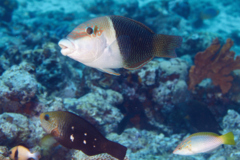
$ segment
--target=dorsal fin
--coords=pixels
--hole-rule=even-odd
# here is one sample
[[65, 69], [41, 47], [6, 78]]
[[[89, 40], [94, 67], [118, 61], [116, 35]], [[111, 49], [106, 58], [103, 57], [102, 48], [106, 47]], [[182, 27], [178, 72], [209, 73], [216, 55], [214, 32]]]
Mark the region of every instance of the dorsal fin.
[[117, 17], [121, 18], [132, 21], [133, 22], [138, 24], [139, 25], [153, 34], [155, 34], [151, 29], [142, 23], [132, 19], [126, 17], [114, 15], [109, 16], [112, 17], [118, 18]]
[[28, 149], [29, 149], [29, 145], [28, 147], [25, 143], [19, 143], [18, 146], [22, 146]]

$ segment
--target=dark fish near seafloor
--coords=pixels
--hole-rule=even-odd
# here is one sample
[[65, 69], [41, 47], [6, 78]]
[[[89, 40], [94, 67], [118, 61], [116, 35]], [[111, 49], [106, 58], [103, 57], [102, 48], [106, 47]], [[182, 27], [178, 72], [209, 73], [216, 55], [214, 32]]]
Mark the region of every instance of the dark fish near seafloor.
[[115, 142], [113, 142], [107, 139], [92, 125], [88, 122], [82, 118], [72, 113], [64, 111], [56, 111], [52, 112], [47, 112], [40, 115], [41, 124], [43, 128], [47, 133], [52, 135], [62, 145], [70, 149], [75, 149], [80, 150], [86, 154], [90, 156], [95, 155], [102, 153], [106, 153], [120, 160], [123, 160], [126, 154], [127, 148]]
[[182, 40], [181, 36], [174, 36], [158, 34], [154, 33], [150, 28], [139, 22], [125, 17], [111, 15], [113, 16], [107, 16], [95, 18], [81, 24], [77, 27], [65, 38], [59, 41], [58, 45], [62, 48], [61, 51], [62, 54], [82, 63], [86, 65], [97, 69], [110, 74], [117, 75], [121, 75], [113, 70], [111, 69], [119, 68], [123, 68], [131, 70], [133, 69], [137, 69], [141, 67], [153, 59], [155, 56], [160, 57], [176, 57], [175, 49], [181, 46]]

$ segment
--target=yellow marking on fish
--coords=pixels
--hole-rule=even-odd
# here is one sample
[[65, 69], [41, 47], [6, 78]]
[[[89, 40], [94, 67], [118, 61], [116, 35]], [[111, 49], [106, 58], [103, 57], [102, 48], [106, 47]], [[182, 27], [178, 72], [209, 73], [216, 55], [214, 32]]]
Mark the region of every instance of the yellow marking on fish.
[[103, 31], [102, 27], [100, 28], [96, 25], [95, 24], [94, 31], [95, 32], [93, 32], [95, 36], [93, 37], [100, 36], [101, 36], [104, 30]]
[[[76, 39], [84, 37], [91, 37], [89, 38], [100, 37], [102, 35], [103, 31], [104, 31], [102, 27], [100, 27], [97, 25], [95, 25], [89, 22], [89, 23], [86, 24], [84, 23], [80, 25], [71, 32], [68, 36], [73, 39]], [[89, 26], [90, 27], [93, 29], [93, 34], [88, 34], [86, 31], [86, 30]]]

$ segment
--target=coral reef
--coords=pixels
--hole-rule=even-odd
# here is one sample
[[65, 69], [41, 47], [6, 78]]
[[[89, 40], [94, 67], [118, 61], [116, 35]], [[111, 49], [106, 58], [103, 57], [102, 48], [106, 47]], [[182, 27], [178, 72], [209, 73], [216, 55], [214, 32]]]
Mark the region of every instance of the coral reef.
[[181, 1], [171, 1], [169, 4], [169, 9], [175, 12], [179, 15], [185, 18], [186, 19], [187, 19], [190, 13], [191, 7], [187, 1], [179, 0]]
[[185, 61], [179, 58], [175, 59], [166, 60], [162, 59], [154, 60], [145, 65], [140, 69], [131, 71], [123, 72], [120, 78], [110, 76], [100, 72], [97, 72], [95, 69], [85, 68], [83, 72], [84, 73], [82, 79], [90, 90], [92, 86], [100, 86], [103, 88], [108, 89], [109, 88], [118, 92], [122, 94], [123, 98], [123, 103], [119, 103], [118, 106], [123, 112], [125, 109], [125, 117], [131, 116], [131, 122], [136, 126], [146, 126], [151, 125], [156, 127], [168, 133], [172, 132], [170, 128], [162, 124], [162, 121], [167, 114], [173, 110], [175, 105], [179, 103], [184, 101], [189, 98], [189, 94], [185, 80], [187, 76], [187, 72], [190, 65]]
[[231, 100], [234, 102], [240, 103], [240, 70], [235, 70], [232, 75], [234, 78], [232, 82], [232, 86], [229, 92]]
[[26, 145], [31, 148], [36, 146], [36, 145], [42, 137], [44, 133], [39, 121], [38, 117], [33, 117], [30, 119], [25, 116], [21, 114], [4, 112], [3, 114], [0, 114], [0, 129], [1, 127], [0, 134], [0, 145], [7, 145], [13, 147], [21, 143]]
[[227, 114], [223, 119], [223, 124], [222, 124], [225, 131], [232, 131], [234, 134], [236, 139], [239, 139], [240, 137], [239, 138], [240, 134], [240, 117], [239, 113], [234, 110], [228, 110]]
[[196, 33], [188, 35], [187, 34], [184, 38], [184, 42], [178, 50], [178, 56], [186, 55], [186, 54], [191, 56], [193, 59], [197, 52], [205, 50], [205, 49], [211, 45], [212, 40], [216, 38], [217, 35], [213, 33], [199, 32], [201, 33]]
[[10, 160], [10, 158], [8, 156], [8, 148], [3, 146], [0, 146], [0, 159], [3, 160]]
[[[174, 148], [172, 147], [176, 146], [179, 141], [181, 137], [181, 135], [176, 135], [174, 134], [169, 137], [165, 137], [165, 135], [161, 133], [160, 134], [156, 132], [152, 131], [143, 130], [139, 130], [135, 128], [128, 128], [130, 129], [126, 129], [120, 136], [116, 135], [118, 134], [112, 133], [107, 136], [108, 139], [112, 139], [116, 140], [127, 147], [128, 149], [127, 154], [129, 157], [129, 159], [159, 159], [163, 158], [162, 155], [172, 152]], [[125, 139], [129, 139], [126, 142]]]
[[[192, 66], [189, 72], [189, 80], [190, 82], [188, 88], [192, 90], [194, 89], [195, 85], [200, 83], [203, 79], [207, 78], [211, 78], [213, 82], [214, 85], [219, 85], [223, 94], [227, 93], [231, 87], [232, 86], [231, 82], [233, 81], [233, 77], [229, 75], [233, 70], [240, 69], [240, 58], [238, 55], [234, 61], [235, 52], [229, 50], [233, 46], [233, 41], [230, 39], [227, 40], [226, 45], [225, 43], [219, 52], [221, 45], [218, 39], [215, 39], [211, 45], [211, 46], [207, 48], [204, 52], [200, 52], [196, 54], [195, 59], [195, 66]], [[219, 51], [217, 55], [215, 54]]]
[[236, 149], [240, 147], [239, 138], [240, 128], [240, 122], [239, 124], [240, 117], [239, 113], [233, 110], [228, 110], [227, 115], [223, 118], [222, 123], [223, 130], [222, 133], [233, 132], [235, 138], [236, 144], [234, 148], [226, 145], [225, 147], [224, 145], [224, 149], [222, 148], [217, 149], [220, 150], [214, 154], [209, 158], [210, 160], [217, 159], [217, 157], [228, 157], [233, 160], [238, 160], [240, 157], [239, 151], [240, 150]]
[[15, 0], [1, 0], [0, 5], [0, 19], [4, 20], [2, 21], [10, 22], [12, 18], [12, 15], [13, 11], [17, 9], [18, 7], [18, 2]]
[[[239, 68], [239, 57], [234, 58], [234, 50], [238, 56], [240, 52], [239, 41], [239, 2], [230, 0], [204, 0], [200, 3], [196, 1], [178, 0], [169, 1], [149, 0], [118, 1], [114, 0], [94, 0], [79, 2], [75, 0], [71, 1], [59, 1], [55, 0], [43, 1], [9, 0], [0, 0], [0, 34], [1, 38], [0, 45], [0, 128], [0, 159], [8, 160], [7, 153], [10, 148], [22, 142], [28, 145], [31, 149], [40, 150], [40, 140], [45, 133], [40, 125], [38, 115], [43, 112], [61, 110], [73, 112], [87, 120], [100, 130], [108, 138], [128, 147], [127, 155], [128, 159], [167, 159], [171, 160], [180, 159], [189, 160], [239, 159], [239, 123], [240, 83], [240, 73], [236, 70], [231, 74], [234, 69]], [[88, 67], [61, 55], [57, 43], [79, 24], [90, 19], [108, 14], [121, 15], [140, 21], [159, 34], [178, 35], [183, 36], [183, 45], [175, 51], [179, 58], [173, 59], [164, 59], [156, 58], [138, 70], [129, 71], [124, 69], [118, 69], [119, 77], [106, 74], [95, 69]], [[200, 125], [194, 123], [194, 118], [205, 117], [209, 110], [210, 120], [215, 119], [214, 123], [201, 124], [202, 130], [206, 129], [206, 125], [218, 129], [219, 123], [223, 131], [218, 132], [223, 133], [233, 131], [237, 143], [236, 147], [226, 146], [209, 154], [186, 157], [173, 155], [172, 151], [183, 137], [196, 130]], [[74, 158], [95, 159], [103, 158], [112, 159], [107, 155], [87, 156], [78, 151], [70, 150], [58, 145], [53, 147], [48, 155], [44, 155], [41, 159], [62, 160]], [[219, 9], [219, 14], [210, 20], [201, 18], [200, 13], [210, 6], [215, 10]], [[192, 100], [204, 102], [205, 110], [195, 104], [189, 104]], [[220, 41], [228, 38], [233, 39], [235, 44], [229, 39], [221, 49]], [[192, 64], [196, 52], [195, 64], [188, 73]], [[207, 48], [217, 36], [220, 40], [215, 40], [209, 48]], [[198, 86], [194, 92], [187, 91], [195, 88], [198, 83]], [[212, 82], [220, 87], [213, 87]], [[196, 121], [206, 123], [206, 117], [204, 121]]]
[[29, 113], [30, 108], [28, 107], [33, 107], [31, 103], [32, 100], [36, 98], [37, 91], [38, 87], [38, 84], [33, 74], [35, 67], [30, 64], [24, 62], [17, 66], [13, 66], [9, 69], [4, 72], [0, 78], [1, 79], [0, 84], [1, 84], [0, 95], [1, 95], [0, 108], [4, 111], [10, 111], [27, 112]]
[[[104, 154], [100, 154], [93, 156], [88, 156], [83, 153], [84, 152], [79, 151], [75, 151], [72, 153], [70, 154], [73, 154], [72, 157], [73, 160], [117, 160], [117, 159], [107, 154], [103, 153]], [[124, 159], [125, 160], [129, 160], [129, 159], [126, 155]]]
[[71, 111], [79, 115], [83, 118], [85, 119], [95, 126], [104, 133], [108, 133], [112, 132], [117, 129], [117, 124], [120, 122], [123, 117], [123, 116], [119, 111], [114, 105], [117, 105], [122, 103], [123, 99], [122, 95], [112, 90], [104, 90], [100, 88], [96, 87], [93, 86], [93, 88], [94, 92], [89, 93], [82, 97], [78, 99], [74, 98], [65, 98], [63, 104], [64, 102], [64, 107], [69, 111]]
[[8, 145], [13, 143], [15, 144], [23, 142], [25, 142], [30, 134], [30, 129], [28, 128], [29, 124], [28, 118], [20, 114], [14, 113], [8, 113], [6, 112], [0, 115], [0, 129], [1, 127], [0, 134], [0, 144], [8, 144]]
[[[185, 79], [187, 75], [188, 65], [186, 62], [180, 59], [171, 59], [168, 61], [164, 60], [158, 61], [154, 61], [146, 65], [140, 70], [134, 71], [138, 76], [140, 80], [142, 88], [141, 89], [141, 93], [137, 88], [134, 92], [134, 96], [140, 100], [143, 104], [144, 111], [148, 119], [150, 124], [160, 128], [167, 132], [170, 132], [166, 126], [162, 126], [161, 121], [161, 117], [163, 120], [166, 115], [173, 110], [175, 105], [186, 100], [188, 97], [187, 85], [186, 84]], [[137, 97], [137, 92], [142, 94]], [[147, 93], [151, 93], [151, 95], [147, 95]]]
[[234, 41], [236, 45], [240, 45], [240, 31], [238, 30], [234, 30], [231, 34], [231, 36]]

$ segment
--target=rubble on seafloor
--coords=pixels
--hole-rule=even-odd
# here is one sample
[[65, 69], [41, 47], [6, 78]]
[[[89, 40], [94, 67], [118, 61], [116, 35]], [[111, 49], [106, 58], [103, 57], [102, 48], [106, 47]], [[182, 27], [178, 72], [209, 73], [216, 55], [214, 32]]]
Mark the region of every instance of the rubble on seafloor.
[[[74, 112], [94, 125], [109, 139], [120, 143], [128, 148], [126, 159], [167, 159], [171, 160], [180, 159], [216, 160], [239, 159], [239, 111], [238, 106], [240, 102], [239, 90], [239, 75], [238, 70], [231, 74], [232, 69], [228, 71], [232, 85], [225, 90], [213, 86], [211, 79], [199, 83], [208, 76], [197, 76], [194, 85], [198, 84], [194, 91], [187, 90], [191, 80], [189, 76], [189, 69], [193, 64], [195, 53], [204, 51], [212, 42], [214, 38], [219, 37], [218, 48], [222, 41], [228, 38], [233, 39], [236, 45], [232, 46], [232, 40], [227, 41], [228, 51], [230, 47], [239, 55], [239, 29], [237, 25], [239, 14], [237, 5], [232, 4], [230, 0], [220, 1], [215, 7], [212, 2], [204, 1], [200, 4], [194, 1], [184, 1], [180, 0], [168, 1], [143, 0], [117, 2], [113, 0], [102, 1], [96, 0], [83, 2], [80, 6], [69, 7], [74, 1], [68, 3], [58, 1], [56, 6], [54, 0], [48, 1], [47, 6], [43, 5], [44, 1], [4, 0], [0, 4], [0, 34], [1, 38], [0, 45], [0, 148], [0, 159], [9, 160], [7, 153], [10, 148], [21, 143], [27, 144], [32, 150], [37, 151], [41, 150], [39, 143], [45, 133], [40, 125], [39, 114], [43, 112], [61, 110]], [[178, 58], [174, 59], [164, 59], [156, 58], [138, 70], [129, 71], [124, 69], [118, 69], [122, 76], [118, 77], [99, 72], [95, 69], [88, 67], [61, 55], [57, 44], [59, 40], [80, 23], [95, 17], [104, 15], [102, 13], [120, 15], [132, 18], [145, 24], [157, 33], [175, 35], [181, 35], [183, 39], [182, 47], [176, 51]], [[169, 116], [175, 111], [180, 113], [184, 111], [175, 105], [191, 100], [195, 100], [203, 102], [213, 114], [217, 121], [222, 127], [224, 133], [231, 131], [234, 133], [237, 145], [235, 147], [227, 146], [218, 149], [210, 154], [187, 157], [183, 157], [171, 154], [173, 150], [184, 137], [189, 135], [190, 131], [185, 129], [193, 127], [187, 118], [182, 121], [186, 121], [177, 130], [179, 117]], [[62, 160], [74, 158], [78, 159], [115, 159], [106, 154], [89, 157], [76, 150], [71, 150], [58, 146], [48, 155], [41, 157], [45, 159], [55, 159]], [[209, 6], [217, 8], [222, 5], [220, 14], [210, 20], [200, 19], [199, 15], [203, 6]], [[233, 55], [231, 51], [230, 57], [226, 55], [223, 59], [229, 58], [233, 61]], [[223, 31], [221, 23], [225, 26]], [[205, 68], [210, 66], [205, 63]], [[231, 19], [231, 25], [227, 25]], [[198, 58], [196, 55], [195, 64]]]
[[32, 100], [36, 99], [36, 95], [38, 91], [38, 83], [34, 75], [33, 74], [34, 70], [34, 66], [30, 64], [22, 62], [19, 66], [15, 65], [5, 71], [0, 77], [1, 81], [0, 82], [0, 97], [1, 101], [0, 102], [1, 110], [6, 112], [8, 111], [15, 112], [19, 112], [21, 113], [26, 112], [30, 114], [32, 105], [31, 102]]
[[[96, 70], [86, 67], [83, 72], [92, 72], [91, 76], [83, 74], [82, 79], [87, 90], [86, 94], [78, 98], [64, 98], [56, 97], [49, 100], [45, 99], [45, 95], [36, 91], [33, 97], [29, 96], [28, 101], [22, 104], [15, 105], [14, 108], [18, 110], [21, 114], [29, 115], [28, 109], [23, 104], [33, 101], [37, 104], [30, 109], [37, 115], [31, 118], [25, 118], [29, 124], [26, 129], [30, 131], [23, 132], [29, 136], [25, 141], [34, 148], [44, 134], [40, 126], [37, 116], [40, 112], [59, 110], [67, 110], [76, 113], [93, 124], [110, 139], [114, 140], [128, 147], [128, 152], [127, 156], [131, 159], [137, 158], [148, 158], [151, 152], [154, 156], [149, 158], [167, 157], [182, 138], [183, 134], [173, 134], [171, 127], [164, 125], [164, 120], [158, 118], [160, 110], [161, 112], [160, 116], [164, 119], [164, 114], [166, 115], [173, 110], [176, 104], [188, 100], [191, 93], [187, 89], [187, 85], [186, 81], [189, 64], [185, 61], [180, 59], [163, 60], [155, 60], [150, 62], [141, 69], [134, 71], [128, 71], [122, 74], [122, 80], [120, 81], [115, 77], [109, 77], [115, 80], [108, 83], [108, 76], [100, 72], [96, 76]], [[119, 122], [124, 118], [124, 114], [120, 112], [123, 107], [137, 107], [139, 106], [123, 105], [128, 101], [137, 101], [142, 103], [142, 110], [146, 115], [148, 123], [156, 127], [158, 131], [139, 130], [133, 128], [125, 129], [121, 135], [111, 133], [116, 131]], [[30, 76], [18, 76], [23, 78], [23, 82], [26, 83], [25, 87], [35, 86], [38, 90], [43, 87], [39, 82], [30, 79], [35, 78], [35, 72], [33, 67], [27, 63], [21, 63], [8, 69], [2, 75], [2, 80], [7, 79], [6, 73], [12, 70], [16, 70], [19, 74], [23, 73]], [[15, 81], [8, 81], [5, 87], [16, 86]], [[132, 122], [130, 126], [139, 126], [138, 121]], [[74, 151], [74, 155], [79, 155], [78, 151]], [[6, 98], [7, 94], [3, 94], [2, 98]], [[39, 130], [35, 130], [35, 126], [39, 126]], [[10, 90], [12, 93], [17, 92], [17, 90]], [[133, 139], [127, 143], [126, 139]], [[3, 105], [2, 108], [10, 109]], [[100, 80], [105, 78], [105, 82]], [[9, 101], [16, 99], [6, 99]], [[18, 92], [22, 91], [20, 87]], [[14, 76], [14, 72], [10, 72]], [[30, 81], [34, 85], [29, 84]], [[155, 110], [159, 107], [159, 111]], [[13, 137], [12, 141], [16, 141]], [[173, 155], [169, 157], [175, 158]], [[164, 133], [159, 133], [160, 130]], [[22, 89], [27, 91], [29, 89]], [[162, 156], [155, 156], [157, 155], [164, 155]], [[23, 92], [26, 94], [29, 92]], [[146, 94], [151, 93], [152, 95]]]

